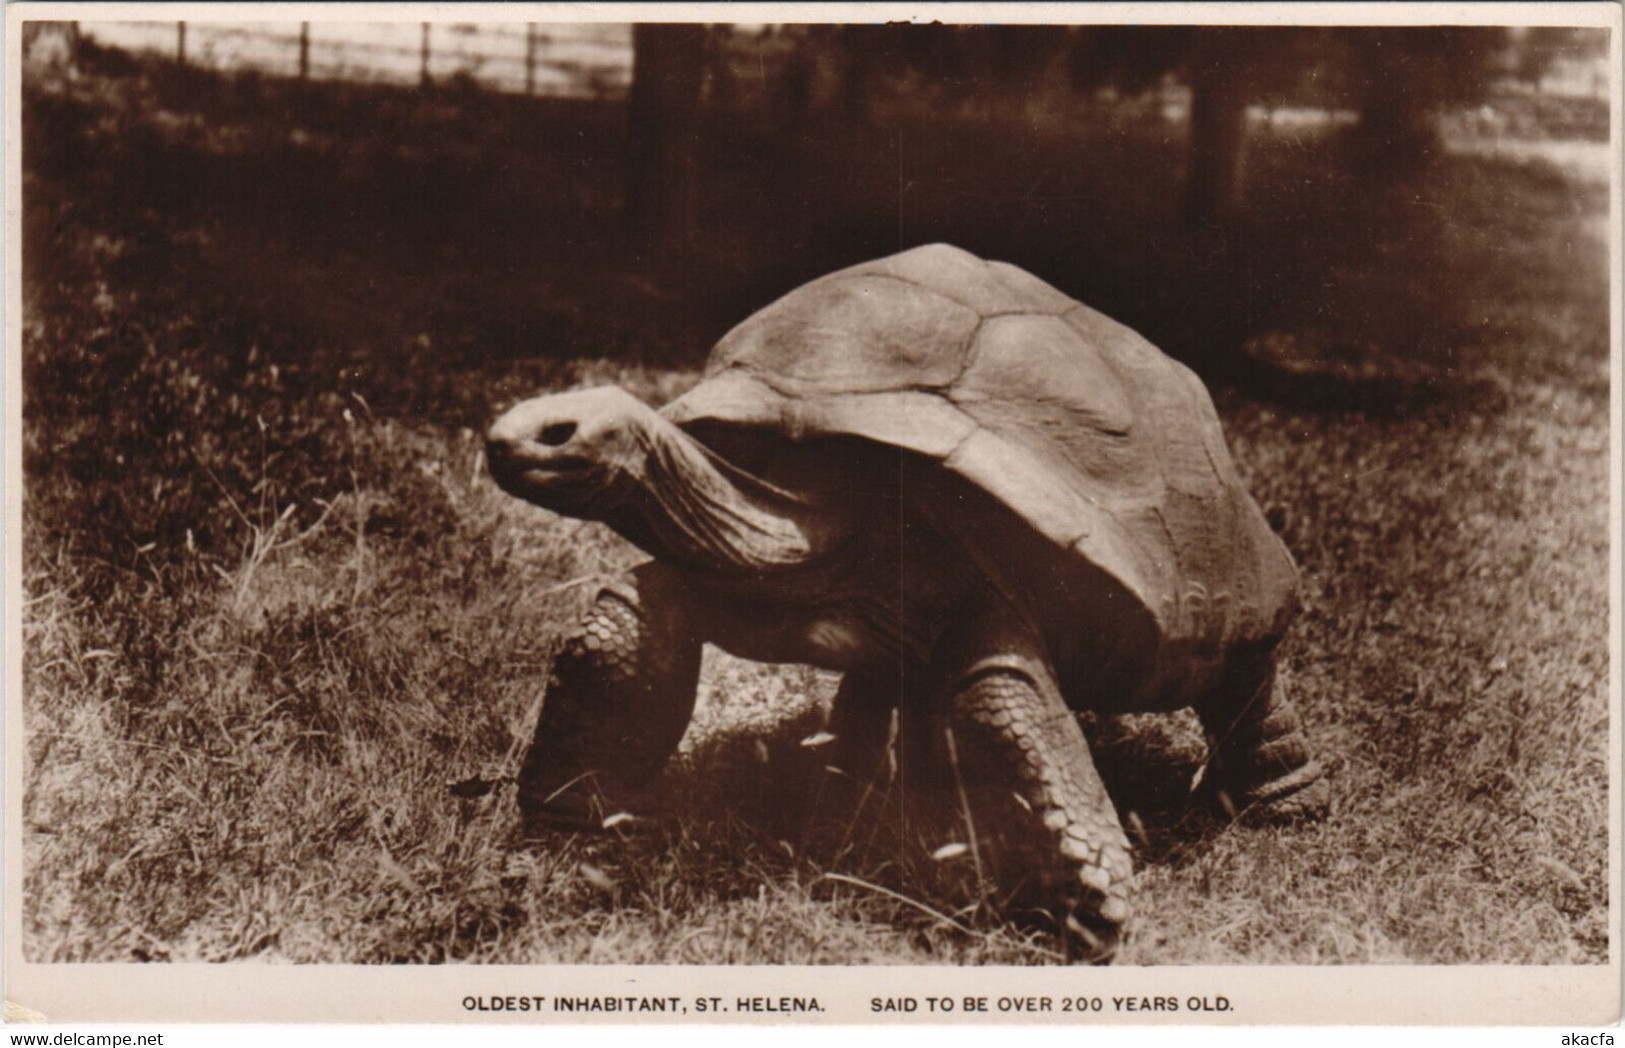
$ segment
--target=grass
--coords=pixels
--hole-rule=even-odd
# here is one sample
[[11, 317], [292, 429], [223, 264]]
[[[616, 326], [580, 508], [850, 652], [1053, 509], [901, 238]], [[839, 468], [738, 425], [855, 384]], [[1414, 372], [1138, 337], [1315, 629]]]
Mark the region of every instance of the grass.
[[[1202, 748], [1189, 715], [1086, 720], [1101, 766], [1135, 835], [1141, 889], [1127, 963], [1598, 963], [1607, 959], [1608, 379], [1605, 189], [1564, 168], [1473, 153], [1448, 156], [1404, 186], [1378, 189], [1339, 172], [1330, 143], [1255, 142], [1251, 195], [1228, 252], [1176, 230], [1178, 155], [1148, 116], [1069, 138], [1039, 127], [995, 170], [981, 162], [998, 131], [922, 117], [855, 133], [883, 146], [868, 164], [775, 155], [762, 131], [717, 129], [709, 255], [686, 277], [629, 262], [613, 235], [618, 124], [612, 107], [185, 77], [160, 66], [97, 66], [76, 80], [32, 77], [24, 104], [25, 954], [38, 961], [267, 959], [309, 962], [1047, 963], [1052, 943], [972, 910], [955, 877], [892, 862], [884, 824], [853, 827], [864, 849], [803, 840], [778, 812], [833, 679], [708, 653], [696, 720], [668, 776], [669, 820], [653, 831], [515, 845], [510, 775], [537, 708], [552, 650], [601, 577], [639, 558], [610, 533], [510, 501], [484, 477], [478, 427], [517, 395], [613, 380], [658, 403], [688, 387], [708, 343], [767, 295], [836, 262], [939, 236], [1020, 262], [1181, 346], [1213, 316], [1238, 333], [1243, 372], [1215, 389], [1237, 460], [1304, 568], [1306, 610], [1289, 643], [1282, 672], [1334, 777], [1337, 808], [1323, 824], [1264, 830], [1225, 826], [1182, 806]], [[733, 191], [766, 184], [776, 201]]]

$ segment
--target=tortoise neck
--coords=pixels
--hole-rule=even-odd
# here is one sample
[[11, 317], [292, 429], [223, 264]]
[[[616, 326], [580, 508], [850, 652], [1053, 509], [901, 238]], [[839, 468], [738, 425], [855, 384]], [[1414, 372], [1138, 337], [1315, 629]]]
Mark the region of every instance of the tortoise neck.
[[805, 508], [798, 498], [723, 460], [693, 438], [653, 412], [646, 425], [640, 427], [641, 468], [627, 500], [608, 523], [621, 534], [654, 556], [692, 569], [715, 573], [762, 572], [803, 564], [813, 552], [809, 537], [799, 520]]

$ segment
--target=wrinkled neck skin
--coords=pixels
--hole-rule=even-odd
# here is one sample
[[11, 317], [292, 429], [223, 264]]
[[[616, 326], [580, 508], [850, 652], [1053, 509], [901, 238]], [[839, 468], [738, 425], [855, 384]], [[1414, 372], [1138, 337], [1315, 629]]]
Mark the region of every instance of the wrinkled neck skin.
[[694, 570], [725, 574], [773, 572], [805, 563], [814, 552], [812, 539], [803, 524], [808, 509], [797, 497], [725, 462], [667, 420], [653, 413], [637, 430], [637, 453], [622, 463], [621, 494], [599, 517], [631, 542], [660, 559]]

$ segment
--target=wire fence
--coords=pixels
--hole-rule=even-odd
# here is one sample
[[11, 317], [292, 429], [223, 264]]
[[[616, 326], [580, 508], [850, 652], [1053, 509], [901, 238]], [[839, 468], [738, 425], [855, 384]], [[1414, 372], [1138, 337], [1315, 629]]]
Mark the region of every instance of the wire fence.
[[184, 21], [87, 21], [78, 23], [79, 36], [100, 45], [135, 52], [168, 54], [180, 63], [220, 71], [251, 71], [280, 76], [373, 83], [416, 84], [466, 83], [493, 91], [563, 97], [622, 97], [630, 86], [632, 62], [631, 33], [628, 24], [550, 23], [479, 25], [464, 23], [390, 22], [209, 23]]

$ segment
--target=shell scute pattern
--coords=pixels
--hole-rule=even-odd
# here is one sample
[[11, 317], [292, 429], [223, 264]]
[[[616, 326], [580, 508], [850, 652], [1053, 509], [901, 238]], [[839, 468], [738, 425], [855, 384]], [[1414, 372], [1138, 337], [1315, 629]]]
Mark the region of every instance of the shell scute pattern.
[[964, 349], [981, 322], [980, 314], [929, 289], [863, 272], [820, 279], [764, 309], [726, 335], [716, 348], [712, 367], [742, 368], [784, 396], [808, 396], [919, 389], [942, 390], [960, 373]]
[[1006, 314], [1059, 311], [1053, 307], [1070, 306], [1073, 301], [1019, 268], [1000, 263], [989, 263], [961, 249], [942, 244], [932, 244], [839, 271], [823, 279], [838, 280], [860, 275], [879, 275], [924, 289], [974, 312], [984, 319]]
[[[1104, 569], [1138, 601], [1170, 645], [1189, 651], [1278, 633], [1290, 615], [1297, 570], [1243, 487], [1228, 457], [1215, 408], [1198, 378], [1131, 329], [1075, 301], [1040, 279], [1006, 263], [987, 262], [947, 245], [931, 245], [836, 272], [793, 291], [740, 324], [717, 345], [705, 381], [665, 410], [678, 425], [711, 422], [756, 426], [797, 442], [835, 434], [875, 440], [928, 458], [980, 488], [1054, 543], [1079, 557], [1079, 571]], [[1190, 584], [1228, 601], [1188, 600]]]

